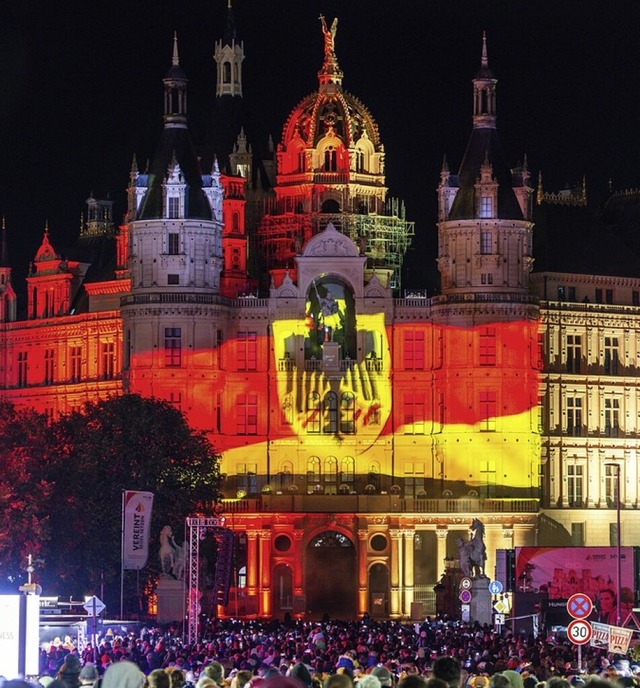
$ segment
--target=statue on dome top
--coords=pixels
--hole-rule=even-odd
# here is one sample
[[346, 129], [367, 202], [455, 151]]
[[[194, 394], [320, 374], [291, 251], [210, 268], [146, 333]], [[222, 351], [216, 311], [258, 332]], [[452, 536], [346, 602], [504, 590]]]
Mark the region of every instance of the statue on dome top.
[[338, 18], [334, 18], [330, 29], [328, 28], [323, 15], [320, 15], [321, 24], [324, 37], [325, 49], [325, 55], [334, 53], [334, 41], [337, 30]]

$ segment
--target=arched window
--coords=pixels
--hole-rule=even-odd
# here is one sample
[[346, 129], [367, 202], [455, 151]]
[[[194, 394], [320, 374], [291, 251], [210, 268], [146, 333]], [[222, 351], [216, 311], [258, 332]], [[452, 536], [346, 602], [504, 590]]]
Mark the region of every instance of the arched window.
[[365, 164], [365, 155], [362, 150], [356, 149], [356, 172], [362, 173], [366, 171]]
[[306, 160], [305, 151], [301, 149], [298, 153], [298, 172], [304, 172], [306, 167]]
[[312, 433], [320, 433], [321, 425], [321, 406], [319, 393], [315, 392], [310, 392], [307, 397], [307, 410], [306, 408], [307, 418], [306, 422], [307, 428], [307, 432]]
[[355, 458], [351, 456], [347, 456], [342, 459], [341, 464], [341, 483], [343, 483], [352, 486], [355, 481]]
[[320, 472], [320, 461], [319, 457], [315, 456], [310, 456], [307, 462], [307, 486], [308, 492], [313, 491], [314, 486], [320, 482], [321, 475]]
[[341, 397], [340, 420], [340, 432], [346, 434], [351, 434], [355, 433], [355, 395], [350, 392], [344, 392]]
[[240, 224], [239, 217], [239, 213], [237, 212], [233, 212], [232, 215], [232, 230], [237, 233], [239, 230]]
[[224, 62], [222, 66], [223, 68], [223, 81], [226, 85], [227, 84], [231, 83], [231, 63], [229, 62]]
[[328, 392], [324, 398], [323, 410], [324, 412], [324, 423], [323, 432], [331, 434], [338, 432], [338, 398], [336, 392]]
[[337, 458], [333, 456], [330, 456], [325, 459], [324, 466], [324, 478], [325, 494], [337, 494], [338, 476], [338, 465]]
[[324, 171], [329, 172], [335, 172], [337, 169], [337, 150], [332, 146], [330, 146], [325, 149], [324, 156]]

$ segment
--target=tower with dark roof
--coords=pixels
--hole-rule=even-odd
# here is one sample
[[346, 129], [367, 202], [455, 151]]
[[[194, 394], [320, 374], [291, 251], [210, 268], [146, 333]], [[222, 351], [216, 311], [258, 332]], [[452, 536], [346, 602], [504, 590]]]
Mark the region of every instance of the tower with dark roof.
[[[148, 171], [141, 174], [134, 163], [130, 173], [128, 221], [125, 233], [128, 237], [128, 267], [132, 291], [123, 299], [122, 312], [125, 344], [124, 357], [125, 388], [141, 393], [167, 396], [170, 388], [182, 396], [180, 402], [190, 403], [191, 396], [201, 392], [193, 378], [198, 376], [204, 382], [211, 369], [210, 359], [214, 352], [202, 353], [202, 342], [213, 343], [217, 326], [222, 260], [223, 190], [218, 169], [203, 175], [190, 137], [187, 119], [187, 79], [179, 61], [177, 37], [174, 37], [172, 64], [164, 80], [164, 125], [158, 148]], [[201, 377], [192, 373], [202, 366], [206, 368]], [[147, 373], [149, 364], [156, 370], [152, 376]], [[191, 368], [191, 381], [186, 373], [187, 367]]]
[[434, 435], [434, 452], [444, 479], [465, 481], [480, 486], [472, 491], [485, 497], [500, 496], [506, 493], [533, 496], [537, 486], [540, 437], [531, 417], [537, 401], [538, 363], [532, 352], [536, 351], [539, 308], [537, 299], [529, 293], [529, 274], [532, 264], [531, 190], [526, 165], [513, 173], [505, 163], [497, 132], [496, 79], [488, 64], [486, 39], [483, 35], [481, 66], [473, 82], [473, 128], [457, 175], [452, 174], [444, 161], [438, 189], [438, 266], [441, 277], [441, 294], [432, 299], [432, 319], [437, 332], [435, 358], [443, 363], [435, 366], [433, 382], [434, 405], [443, 425], [451, 430]]

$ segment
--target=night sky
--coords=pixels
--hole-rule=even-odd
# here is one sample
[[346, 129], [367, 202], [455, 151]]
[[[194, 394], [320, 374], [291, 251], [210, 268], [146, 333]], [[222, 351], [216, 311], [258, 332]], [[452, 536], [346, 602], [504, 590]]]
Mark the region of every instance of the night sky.
[[[594, 199], [604, 194], [609, 177], [617, 189], [640, 186], [640, 98], [637, 93], [640, 74], [640, 3], [563, 0], [448, 0], [232, 0], [237, 26], [245, 45], [244, 94], [262, 128], [259, 136], [277, 141], [288, 113], [305, 95], [317, 88], [317, 73], [322, 63], [322, 37], [318, 16], [339, 17], [336, 51], [344, 75], [343, 86], [367, 106], [379, 125], [386, 151], [387, 181], [391, 194], [405, 200], [408, 218], [417, 223], [405, 286], [419, 286], [425, 266], [435, 266], [435, 191], [444, 153], [456, 172], [471, 128], [471, 81], [479, 65], [482, 32], [487, 31], [490, 65], [498, 79], [498, 128], [507, 159], [514, 167], [526, 153], [535, 180], [540, 168], [548, 191], [579, 183], [586, 173], [588, 191]], [[189, 114], [198, 140], [213, 102], [215, 82], [214, 44], [223, 34], [227, 0], [32, 1], [5, 0], [0, 7], [0, 210], [6, 217], [11, 255], [21, 274], [39, 245], [47, 218], [54, 246], [69, 244], [77, 235], [86, 196], [111, 194], [118, 221], [123, 215], [129, 170], [134, 152], [142, 165], [153, 153], [162, 129], [162, 79], [170, 63], [173, 30], [179, 34], [181, 65], [189, 78]]]

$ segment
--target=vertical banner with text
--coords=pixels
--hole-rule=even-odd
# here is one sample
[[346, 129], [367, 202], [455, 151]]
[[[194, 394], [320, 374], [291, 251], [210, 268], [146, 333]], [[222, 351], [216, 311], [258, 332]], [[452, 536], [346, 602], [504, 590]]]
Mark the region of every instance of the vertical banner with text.
[[154, 494], [149, 492], [125, 490], [123, 501], [123, 549], [122, 553], [123, 569], [129, 569], [140, 570], [145, 566], [148, 558], [150, 528]]

